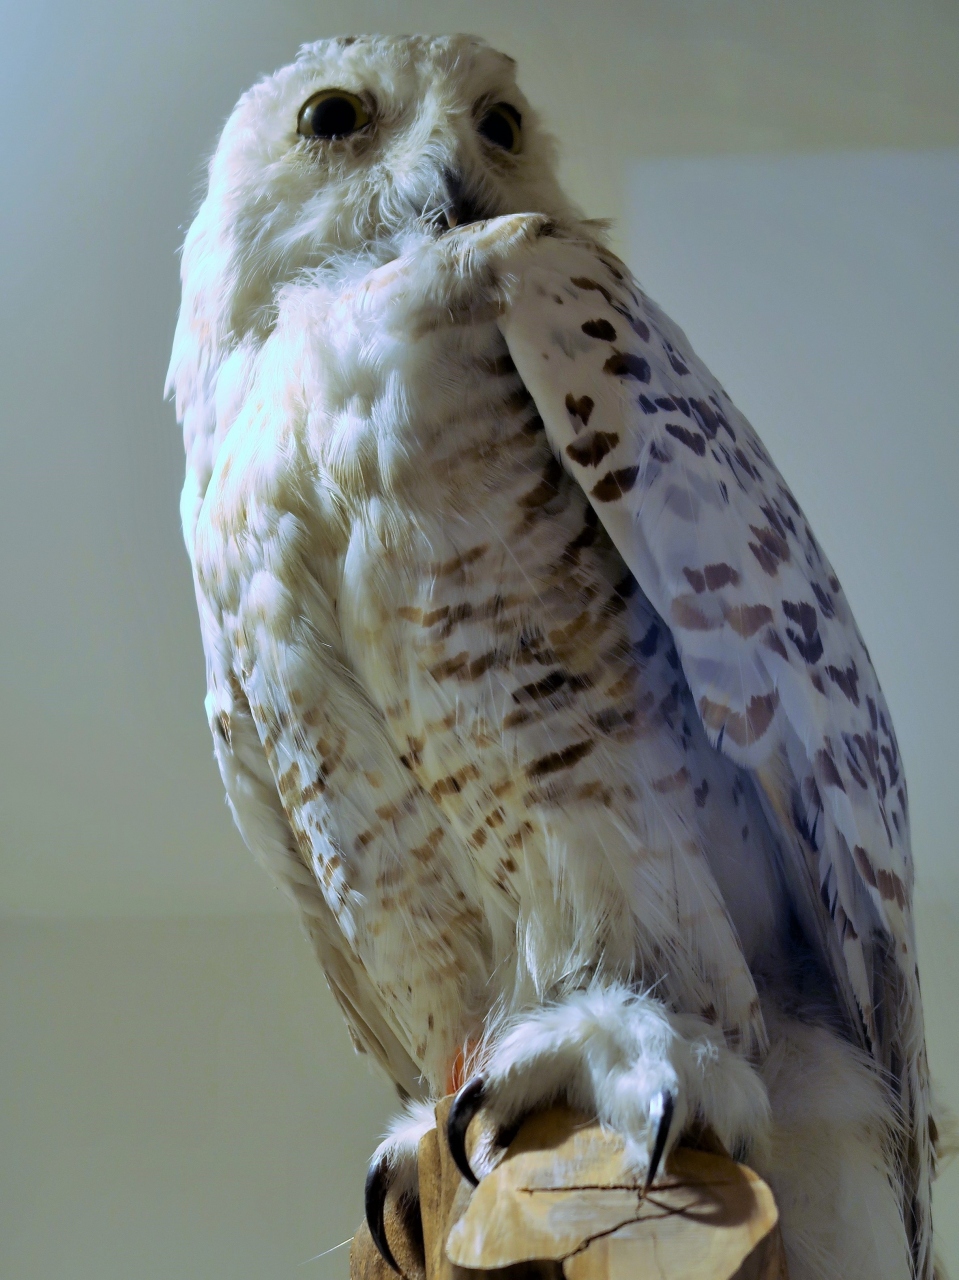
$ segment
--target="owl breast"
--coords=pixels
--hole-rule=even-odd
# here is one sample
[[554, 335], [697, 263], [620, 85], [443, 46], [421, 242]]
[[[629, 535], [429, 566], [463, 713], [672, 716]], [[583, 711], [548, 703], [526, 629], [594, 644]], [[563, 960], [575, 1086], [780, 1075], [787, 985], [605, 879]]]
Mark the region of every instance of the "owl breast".
[[[349, 534], [338, 568], [337, 613], [345, 650], [411, 777], [445, 812], [457, 834], [493, 938], [491, 972], [512, 1003], [540, 996], [573, 973], [588, 981], [600, 962], [661, 982], [669, 963], [645, 937], [663, 938], [659, 925], [643, 928], [644, 911], [658, 914], [663, 879], [669, 881], [677, 834], [695, 851], [707, 812], [740, 804], [731, 770], [709, 749], [690, 701], [671, 636], [623, 564], [583, 494], [553, 454], [534, 406], [493, 323], [452, 334], [441, 361], [431, 350], [432, 376], [407, 351], [365, 416], [377, 439], [362, 446], [369, 461], [362, 488], [353, 482]], [[675, 934], [700, 927], [693, 905], [676, 901]], [[759, 814], [750, 840], [759, 864], [765, 861]], [[327, 451], [342, 469], [347, 451]]]

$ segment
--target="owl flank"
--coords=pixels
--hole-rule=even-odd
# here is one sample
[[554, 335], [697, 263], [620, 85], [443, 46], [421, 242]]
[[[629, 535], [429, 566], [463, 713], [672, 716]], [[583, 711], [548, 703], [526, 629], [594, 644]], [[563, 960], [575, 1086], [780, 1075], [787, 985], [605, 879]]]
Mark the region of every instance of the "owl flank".
[[905, 783], [888, 709], [839, 583], [766, 449], [686, 342], [557, 186], [552, 143], [516, 84], [514, 62], [471, 36], [433, 38], [352, 37], [320, 41], [239, 99], [210, 164], [208, 192], [185, 241], [182, 304], [169, 374], [188, 453], [181, 517], [195, 578], [208, 678], [207, 712], [228, 801], [245, 842], [296, 904], [358, 1049], [372, 1053], [410, 1101], [373, 1158], [367, 1194], [371, 1229], [388, 1258], [381, 1208], [388, 1185], [413, 1194], [417, 1139], [432, 1122], [431, 1101], [456, 1088], [450, 1138], [466, 1176], [482, 1176], [498, 1151], [467, 1164], [464, 1127], [480, 1103], [505, 1131], [526, 1113], [564, 1097], [621, 1134], [638, 1177], [655, 1179], [663, 1156], [693, 1124], [707, 1124], [773, 1185], [792, 1277], [932, 1278], [930, 1196], [934, 1147], [911, 908], [912, 875]]

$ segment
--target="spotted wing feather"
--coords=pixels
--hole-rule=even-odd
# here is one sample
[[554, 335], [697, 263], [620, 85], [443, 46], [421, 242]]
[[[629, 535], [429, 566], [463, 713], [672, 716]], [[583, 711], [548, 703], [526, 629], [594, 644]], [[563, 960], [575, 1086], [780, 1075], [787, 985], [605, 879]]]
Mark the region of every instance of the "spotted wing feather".
[[853, 1032], [898, 1082], [911, 1133], [902, 1153], [905, 1201], [921, 1271], [926, 1267], [929, 1164], [926, 1070], [911, 907], [913, 877], [905, 779], [889, 711], [843, 591], [801, 510], [754, 430], [691, 349], [685, 336], [637, 286], [622, 263], [593, 246], [551, 236], [541, 239], [517, 279], [500, 326], [562, 464], [584, 489], [618, 549], [671, 631], [710, 743], [755, 775], [780, 847], [785, 875], [806, 930], [821, 947], [848, 1010]]

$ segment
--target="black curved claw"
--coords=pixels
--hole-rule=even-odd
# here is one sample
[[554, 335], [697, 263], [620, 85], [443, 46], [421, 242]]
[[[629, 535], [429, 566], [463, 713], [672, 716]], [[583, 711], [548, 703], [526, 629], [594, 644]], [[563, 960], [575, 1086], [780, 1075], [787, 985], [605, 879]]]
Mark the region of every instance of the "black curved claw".
[[447, 1119], [447, 1142], [454, 1162], [462, 1174], [473, 1186], [478, 1186], [478, 1180], [470, 1166], [465, 1147], [466, 1134], [471, 1121], [482, 1105], [485, 1095], [485, 1081], [482, 1076], [476, 1076], [464, 1085], [454, 1099]]
[[388, 1162], [383, 1156], [372, 1162], [367, 1173], [364, 1196], [366, 1221], [373, 1241], [385, 1262], [398, 1274], [402, 1274], [389, 1246], [385, 1229], [385, 1204], [390, 1185]]
[[665, 1090], [658, 1094], [651, 1109], [659, 1111], [659, 1122], [650, 1158], [648, 1171], [643, 1194], [647, 1193], [657, 1174], [666, 1146], [674, 1110], [674, 1100], [672, 1095], [669, 1091]]

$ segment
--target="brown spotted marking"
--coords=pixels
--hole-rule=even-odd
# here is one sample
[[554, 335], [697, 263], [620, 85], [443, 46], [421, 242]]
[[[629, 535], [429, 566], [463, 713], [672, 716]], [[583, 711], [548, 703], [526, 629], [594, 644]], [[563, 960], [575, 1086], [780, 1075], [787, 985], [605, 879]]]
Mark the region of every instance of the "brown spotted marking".
[[434, 801], [441, 799], [444, 795], [459, 794], [467, 783], [476, 779], [480, 776], [480, 769], [476, 763], [472, 762], [456, 772], [438, 780], [429, 790], [429, 794]]
[[644, 358], [629, 352], [614, 351], [603, 366], [603, 372], [617, 377], [632, 378], [644, 383], [649, 383], [651, 379], [651, 370], [648, 361]]
[[688, 448], [699, 457], [704, 457], [706, 450], [706, 440], [700, 432], [691, 430], [680, 424], [666, 423], [665, 428], [666, 432]]
[[785, 599], [783, 606], [785, 616], [801, 628], [802, 635], [790, 628], [785, 629], [787, 636], [807, 664], [813, 665], [823, 656], [823, 645], [818, 630], [818, 620], [816, 610], [813, 606], [805, 602], [794, 603]]
[[593, 619], [589, 610], [583, 610], [564, 626], [555, 628], [549, 633], [549, 642], [557, 648], [569, 647], [586, 631]]
[[527, 777], [538, 777], [570, 768], [591, 753], [596, 743], [593, 739], [586, 739], [558, 751], [549, 753], [531, 762], [525, 769]]
[[689, 375], [689, 369], [681, 356], [667, 339], [663, 339], [663, 346], [672, 369], [681, 376]]
[[826, 673], [829, 678], [843, 693], [850, 702], [857, 708], [860, 704], [858, 686], [859, 674], [854, 661], [845, 669], [831, 665], [826, 667]]
[[450, 576], [473, 564], [484, 556], [489, 551], [489, 543], [483, 543], [454, 556], [449, 560], [432, 564], [429, 568], [431, 574], [438, 577]]
[[528, 821], [524, 821], [516, 831], [504, 839], [503, 843], [505, 848], [510, 849], [521, 847], [527, 837], [531, 836], [534, 832], [533, 825]]
[[561, 690], [575, 692], [591, 687], [592, 681], [588, 676], [575, 676], [561, 670], [557, 670], [540, 680], [521, 687], [512, 694], [513, 699], [518, 702], [524, 699], [537, 700], [551, 696]]
[[[432, 627], [438, 623], [447, 621], [450, 615], [450, 610], [449, 606], [442, 606], [421, 614], [421, 625], [427, 628]], [[468, 609], [472, 606], [466, 606]]]
[[791, 557], [788, 542], [771, 528], [763, 528], [750, 524], [750, 529], [758, 541], [748, 543], [749, 548], [765, 573], [772, 577], [776, 577], [781, 563], [789, 562]]
[[443, 640], [448, 639], [456, 627], [465, 621], [471, 620], [474, 615], [474, 609], [471, 603], [464, 602], [451, 608], [446, 606], [441, 609], [434, 610], [429, 614], [424, 616], [423, 627], [431, 627], [441, 623], [438, 639]]
[[[594, 407], [594, 401], [590, 396], [584, 395], [578, 398], [571, 393], [567, 393], [565, 400], [565, 406], [571, 418], [578, 418], [581, 422], [583, 427], [587, 426]], [[574, 429], [578, 431], [579, 427]]]
[[700, 699], [699, 708], [702, 721], [706, 728], [727, 736], [738, 746], [749, 746], [759, 740], [767, 730], [772, 721], [779, 703], [779, 693], [774, 690], [768, 694], [752, 696], [745, 714], [732, 711], [729, 707], [712, 701], [704, 696]]
[[782, 640], [778, 633], [775, 629], [770, 628], [764, 638], [764, 642], [766, 647], [788, 662], [788, 653]]
[[451, 677], [455, 675], [469, 664], [469, 651], [461, 651], [455, 655], [436, 664], [428, 669], [430, 676], [438, 682]]
[[692, 415], [706, 436], [711, 440], [716, 439], [719, 429], [723, 429], [735, 444], [736, 438], [735, 433], [722, 411], [705, 401], [690, 397], [688, 402]]
[[620, 498], [634, 487], [639, 471], [639, 466], [631, 466], [607, 473], [591, 490], [591, 495], [598, 500], [604, 502], [610, 502]]
[[608, 320], [602, 318], [585, 321], [581, 326], [582, 332], [588, 336], [597, 339], [609, 341], [615, 341], [617, 336], [615, 328]]
[[819, 771], [819, 780], [825, 785], [833, 787], [845, 792], [846, 787], [833, 758], [825, 749], [819, 749], [815, 755], [815, 763]]
[[[725, 606], [724, 613], [726, 620], [735, 632], [744, 638], [750, 638], [765, 625], [773, 621], [773, 611], [766, 605], [750, 605], [742, 604], [734, 606]], [[780, 642], [783, 657], [787, 656], [785, 648]]]
[[610, 698], [619, 698], [631, 693], [639, 677], [639, 672], [635, 665], [629, 665], [623, 675], [605, 690], [605, 695]]
[[617, 433], [597, 431], [591, 434], [578, 443], [572, 443], [566, 446], [566, 453], [574, 462], [583, 467], [596, 467], [619, 443], [620, 438]]
[[463, 683], [474, 681], [482, 677], [488, 671], [495, 668], [508, 669], [511, 664], [512, 655], [508, 650], [493, 649], [461, 665], [452, 673], [455, 679]]
[[591, 721], [600, 732], [607, 736], [624, 737], [629, 738], [636, 718], [638, 709], [634, 707], [625, 712], [615, 707], [608, 707], [589, 717]]
[[419, 863], [426, 864], [434, 858], [437, 848], [443, 839], [443, 828], [437, 827], [430, 832], [423, 844], [409, 848], [409, 852]]
[[597, 252], [597, 256], [616, 281], [621, 282], [625, 279], [625, 266], [619, 259], [608, 253], [601, 252]]
[[531, 510], [545, 506], [557, 496], [559, 484], [563, 474], [562, 465], [554, 455], [550, 454], [543, 471], [542, 478], [536, 486], [518, 499], [518, 505], [523, 508]]
[[584, 527], [565, 547], [560, 561], [573, 566], [579, 562], [579, 554], [582, 549], [592, 546], [595, 542], [598, 535], [597, 531], [598, 517], [594, 509], [590, 505], [584, 514]]
[[598, 780], [593, 780], [576, 788], [575, 795], [577, 800], [584, 800], [597, 801], [607, 807], [611, 805], [613, 797], [612, 793], [608, 787]]
[[325, 791], [327, 779], [327, 773], [322, 763], [321, 763], [313, 780], [301, 790], [301, 801], [307, 803], [313, 800]]
[[276, 784], [281, 797], [285, 801], [299, 793], [300, 769], [298, 762], [293, 761], [287, 770], [282, 773], [277, 777]]
[[738, 586], [741, 580], [741, 576], [737, 570], [725, 562], [717, 562], [706, 565], [703, 570], [707, 589], [711, 591], [717, 591], [728, 585]]
[[375, 809], [376, 816], [383, 822], [396, 822], [405, 814], [415, 813], [418, 802], [419, 790], [418, 786], [407, 791], [399, 801], [380, 806]]
[[610, 305], [613, 305], [613, 297], [609, 290], [604, 286], [598, 282], [588, 277], [579, 276], [581, 277], [571, 277], [571, 283], [576, 287], [588, 291], [598, 291]]
[[673, 774], [653, 781], [651, 785], [654, 791], [661, 794], [666, 794], [684, 788], [690, 781], [690, 775], [688, 769], [684, 766]]
[[902, 881], [895, 873], [873, 867], [866, 851], [862, 846], [856, 845], [853, 851], [856, 863], [865, 882], [877, 890], [883, 900], [896, 902], [900, 909], [904, 909], [908, 900], [908, 894]]
[[811, 585], [824, 617], [831, 620], [835, 615], [835, 606], [832, 598], [817, 582], [813, 581]]
[[719, 629], [723, 624], [721, 617], [714, 614], [710, 616], [703, 612], [694, 596], [686, 594], [675, 598], [672, 602], [670, 608], [670, 613], [673, 620], [677, 625], [687, 630], [706, 631]]

